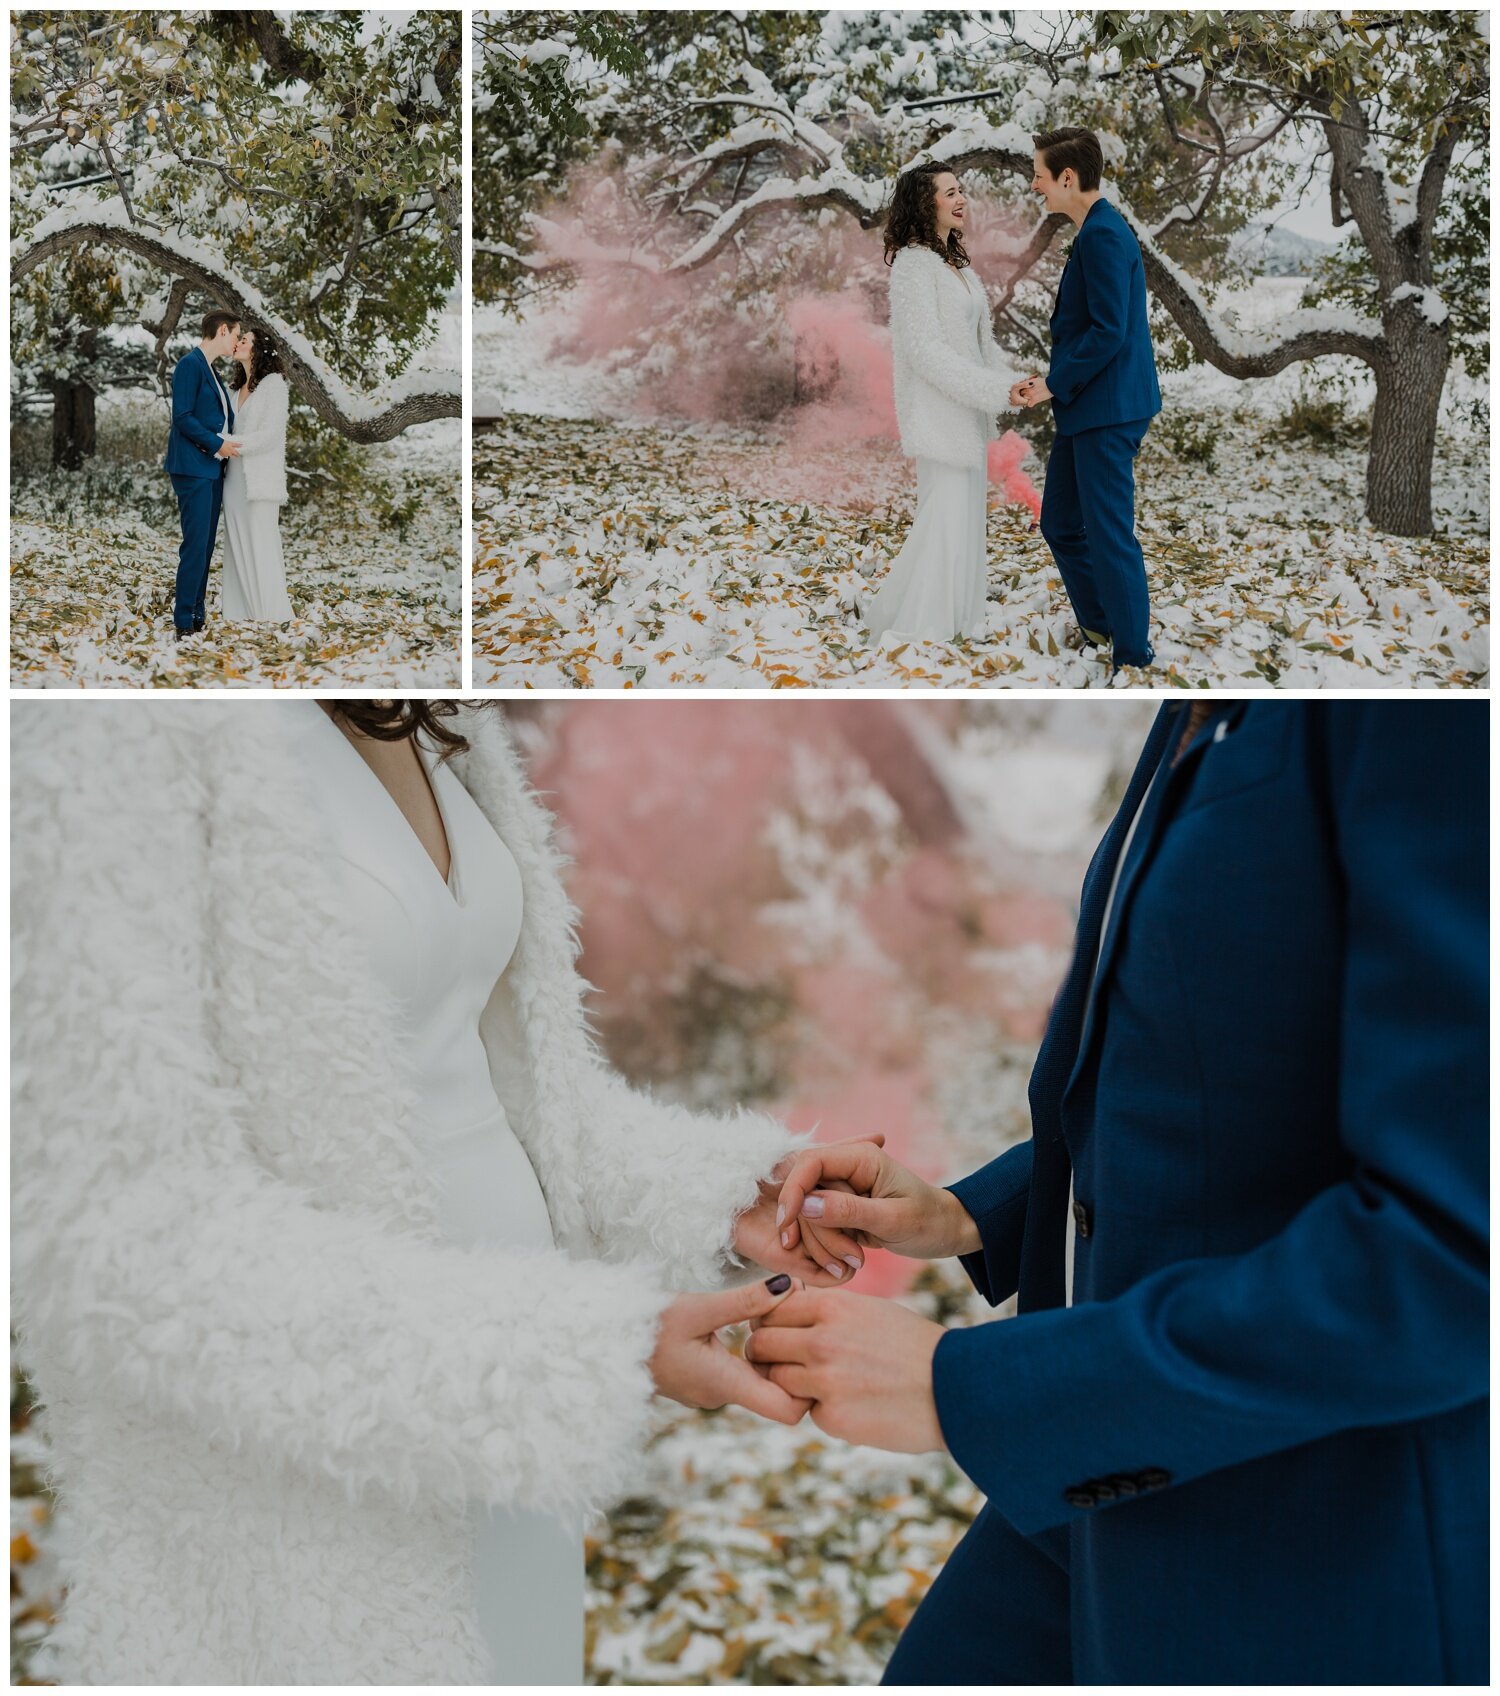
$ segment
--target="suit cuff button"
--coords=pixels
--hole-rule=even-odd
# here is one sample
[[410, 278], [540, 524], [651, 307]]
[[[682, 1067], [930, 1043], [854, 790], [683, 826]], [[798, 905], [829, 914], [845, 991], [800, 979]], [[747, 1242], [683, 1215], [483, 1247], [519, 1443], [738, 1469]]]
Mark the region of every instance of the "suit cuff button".
[[1096, 1500], [1093, 1490], [1085, 1486], [1074, 1486], [1064, 1491], [1064, 1498], [1072, 1506], [1076, 1508], [1091, 1508], [1096, 1505]]

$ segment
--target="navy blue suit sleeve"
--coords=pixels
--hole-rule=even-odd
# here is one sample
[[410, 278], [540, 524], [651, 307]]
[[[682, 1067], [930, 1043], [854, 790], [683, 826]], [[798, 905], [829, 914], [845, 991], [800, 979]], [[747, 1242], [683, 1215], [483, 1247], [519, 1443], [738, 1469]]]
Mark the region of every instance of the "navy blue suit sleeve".
[[1160, 1467], [1170, 1485], [1339, 1432], [1438, 1415], [1488, 1394], [1488, 910], [1488, 740], [1486, 715], [1461, 703], [1328, 703], [1317, 721], [1327, 756], [1327, 814], [1345, 890], [1346, 943], [1339, 1010], [1337, 1135], [1348, 1155], [1349, 1177], [1325, 1189], [1274, 1236], [1247, 1252], [1181, 1262], [1158, 1271], [1116, 1298], [948, 1332], [936, 1351], [933, 1377], [940, 1423], [955, 1458], [1018, 1530], [1029, 1534], [1074, 1515], [1064, 1490], [1092, 1479]]
[[1089, 327], [1077, 341], [1054, 351], [1046, 380], [1049, 391], [1068, 403], [1119, 354], [1126, 342], [1134, 240], [1128, 229], [1104, 223], [1076, 238], [1071, 258], [1079, 266], [1090, 322]]
[[1018, 1287], [1020, 1259], [1032, 1165], [1032, 1141], [1028, 1138], [967, 1178], [948, 1186], [977, 1224], [981, 1239], [981, 1250], [958, 1258], [980, 1294], [992, 1307], [1014, 1295]]
[[223, 444], [223, 438], [206, 427], [197, 417], [194, 410], [201, 386], [201, 377], [196, 364], [189, 357], [179, 361], [173, 372], [172, 385], [173, 424], [188, 440], [208, 454], [216, 455]]

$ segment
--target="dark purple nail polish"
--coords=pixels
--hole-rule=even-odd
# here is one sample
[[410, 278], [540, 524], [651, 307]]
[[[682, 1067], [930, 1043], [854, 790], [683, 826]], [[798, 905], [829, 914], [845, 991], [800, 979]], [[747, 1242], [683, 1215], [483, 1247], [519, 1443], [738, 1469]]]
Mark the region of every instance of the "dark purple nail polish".
[[791, 1287], [791, 1277], [786, 1274], [779, 1274], [765, 1280], [766, 1287], [772, 1295], [781, 1295]]

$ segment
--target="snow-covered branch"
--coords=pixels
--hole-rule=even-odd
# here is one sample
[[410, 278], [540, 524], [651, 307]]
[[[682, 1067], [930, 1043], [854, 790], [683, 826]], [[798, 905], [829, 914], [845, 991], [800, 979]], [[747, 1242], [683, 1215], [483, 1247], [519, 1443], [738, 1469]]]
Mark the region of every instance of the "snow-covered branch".
[[1127, 204], [1113, 201], [1139, 240], [1147, 282], [1195, 350], [1214, 367], [1236, 378], [1267, 377], [1297, 362], [1327, 354], [1346, 354], [1375, 367], [1385, 355], [1380, 321], [1333, 309], [1302, 309], [1286, 314], [1276, 326], [1240, 332], [1218, 321], [1193, 280], [1166, 255]]
[[773, 210], [806, 210], [833, 206], [854, 215], [862, 228], [872, 228], [883, 216], [885, 183], [861, 178], [840, 165], [814, 176], [795, 180], [783, 177], [769, 179], [743, 200], [723, 211], [697, 240], [664, 269], [676, 273], [694, 270], [712, 260], [730, 241], [756, 219]]
[[410, 426], [437, 418], [462, 416], [461, 373], [451, 370], [416, 370], [394, 380], [377, 400], [350, 388], [318, 354], [309, 341], [275, 312], [258, 289], [203, 245], [177, 232], [151, 231], [130, 225], [118, 201], [89, 207], [59, 209], [12, 247], [12, 280], [17, 281], [48, 260], [76, 247], [91, 243], [131, 252], [210, 297], [225, 309], [266, 325], [279, 341], [288, 382], [322, 419], [352, 441], [367, 443], [393, 439]]

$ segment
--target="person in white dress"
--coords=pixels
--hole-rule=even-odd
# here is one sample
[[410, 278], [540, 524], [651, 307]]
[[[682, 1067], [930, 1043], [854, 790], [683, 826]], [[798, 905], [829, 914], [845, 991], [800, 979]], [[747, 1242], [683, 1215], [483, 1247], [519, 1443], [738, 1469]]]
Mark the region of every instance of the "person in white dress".
[[859, 610], [871, 640], [884, 647], [915, 640], [947, 641], [980, 633], [986, 619], [988, 443], [996, 438], [995, 415], [1010, 408], [1010, 388], [1018, 376], [995, 343], [988, 300], [972, 269], [962, 240], [967, 208], [960, 180], [946, 167], [924, 163], [899, 177], [885, 231], [896, 412], [903, 451], [916, 462], [918, 501], [912, 528], [876, 593]]
[[225, 620], [287, 623], [294, 615], [287, 589], [278, 511], [288, 498], [286, 462], [290, 393], [274, 338], [261, 326], [244, 326], [232, 354], [239, 363], [233, 440], [240, 453], [230, 460], [223, 494], [224, 560], [222, 610]]
[[695, 1406], [736, 1403], [791, 1424], [806, 1410], [719, 1341], [721, 1327], [766, 1314], [795, 1281], [836, 1288], [863, 1251], [835, 1231], [788, 1248], [776, 1217], [780, 1173], [805, 1141], [765, 1114], [707, 1115], [654, 1099], [611, 1072], [587, 1033], [575, 924], [551, 830], [495, 705], [309, 700], [18, 708], [13, 717], [12, 1283], [16, 1339], [50, 1449], [64, 1605], [36, 1671], [62, 1684], [577, 1684], [583, 1679], [583, 1517], [631, 1488], [642, 1462], [652, 1391]]

